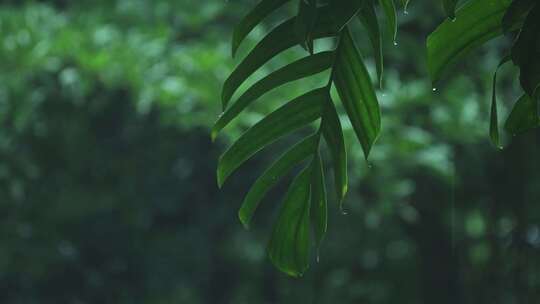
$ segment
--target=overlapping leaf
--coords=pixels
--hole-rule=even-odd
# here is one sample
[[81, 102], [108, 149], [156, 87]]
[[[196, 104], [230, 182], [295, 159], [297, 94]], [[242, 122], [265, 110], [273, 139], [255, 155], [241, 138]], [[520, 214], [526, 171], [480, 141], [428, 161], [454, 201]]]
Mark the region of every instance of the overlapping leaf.
[[537, 2], [537, 0], [514, 0], [510, 5], [507, 10], [503, 18], [502, 23], [503, 31], [506, 33], [516, 29], [520, 29], [522, 24], [529, 12]]
[[[278, 26], [274, 29], [256, 45], [254, 49], [248, 54], [225, 81], [222, 92], [222, 104], [224, 109], [227, 107], [228, 103], [235, 92], [242, 83], [258, 69], [271, 59], [283, 51], [299, 43], [296, 35], [291, 35], [294, 31], [295, 18], [291, 18]], [[334, 26], [328, 17], [321, 17], [313, 30], [313, 39], [317, 38], [335, 35], [336, 33]], [[319, 8], [320, 11], [325, 8]]]
[[472, 50], [489, 40], [501, 34], [502, 30], [501, 21], [511, 0], [474, 0], [468, 2], [456, 12], [455, 20], [445, 20], [434, 32], [430, 34], [427, 40], [428, 62], [428, 68], [433, 82], [436, 83], [451, 64], [455, 62]]
[[329, 5], [329, 10], [331, 17], [331, 19], [335, 27], [335, 29], [339, 31], [343, 29], [348, 23], [358, 12], [362, 7], [363, 3], [367, 0], [332, 0]]
[[243, 134], [221, 157], [218, 164], [218, 184], [221, 186], [229, 175], [244, 162], [261, 149], [274, 141], [280, 137], [309, 123], [321, 117], [322, 106], [326, 98], [326, 92], [322, 89], [317, 89], [301, 96], [291, 101], [267, 116], [261, 121], [256, 124]]
[[378, 101], [368, 72], [349, 32], [347, 29], [342, 32], [336, 56], [336, 61], [333, 72], [333, 76], [334, 82], [342, 102], [355, 131], [356, 135], [362, 146], [366, 160], [367, 159], [372, 146], [379, 134], [380, 128], [380, 111]]
[[361, 10], [359, 16], [358, 14], [360, 20], [366, 29], [368, 33], [370, 41], [373, 47], [378, 79], [379, 86], [382, 86], [383, 66], [383, 59], [382, 42], [380, 30], [377, 17], [375, 10], [373, 0], [365, 0], [364, 5]]
[[232, 47], [232, 53], [234, 57], [237, 50], [241, 43], [247, 35], [251, 32], [254, 27], [258, 24], [267, 16], [278, 8], [290, 0], [263, 0], [246, 16], [242, 20], [236, 27], [233, 34]]
[[511, 55], [513, 61], [520, 69], [520, 78], [521, 86], [527, 94], [535, 99], [540, 97], [537, 92], [540, 85], [540, 5], [535, 5], [527, 16], [520, 34], [512, 49]]
[[303, 0], [299, 1], [299, 5], [298, 12], [295, 23], [295, 31], [300, 43], [304, 48], [308, 50], [310, 54], [313, 54], [313, 39], [312, 35], [317, 19], [317, 5], [316, 0]]
[[310, 194], [311, 170], [308, 167], [299, 174], [291, 184], [287, 193], [282, 207], [273, 231], [268, 247], [269, 258], [278, 269], [292, 276], [296, 277], [300, 276], [305, 272], [309, 265], [310, 229]]
[[216, 137], [218, 132], [237, 116], [250, 104], [267, 92], [289, 82], [316, 74], [330, 68], [333, 62], [333, 52], [326, 51], [311, 56], [305, 57], [283, 67], [265, 77], [256, 83], [240, 96], [237, 101], [222, 114], [212, 128], [212, 139]]
[[330, 152], [333, 162], [335, 187], [340, 205], [346, 194], [348, 186], [347, 165], [347, 161], [345, 145], [343, 137], [343, 132], [339, 118], [333, 103], [328, 95], [328, 102], [326, 103], [323, 115], [322, 129], [325, 141], [330, 150]]
[[391, 36], [394, 42], [396, 41], [397, 35], [398, 26], [397, 21], [397, 15], [395, 6], [393, 0], [380, 0], [380, 3], [386, 16], [389, 30], [391, 34]]
[[525, 93], [514, 105], [514, 106], [506, 121], [505, 126], [506, 131], [514, 135], [522, 133], [534, 128], [539, 127], [538, 106], [538, 102], [534, 100]]
[[242, 205], [239, 211], [239, 218], [243, 225], [247, 228], [249, 227], [252, 217], [260, 201], [269, 189], [273, 186], [295, 166], [313, 154], [317, 147], [319, 141], [318, 139], [318, 135], [311, 135], [286, 152], [265, 171], [256, 181], [246, 196]]

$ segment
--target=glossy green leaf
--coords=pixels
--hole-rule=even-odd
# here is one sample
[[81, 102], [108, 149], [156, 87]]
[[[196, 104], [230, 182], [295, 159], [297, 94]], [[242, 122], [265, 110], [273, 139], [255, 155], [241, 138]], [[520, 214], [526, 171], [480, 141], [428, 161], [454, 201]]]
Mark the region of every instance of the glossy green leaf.
[[[243, 82], [259, 68], [272, 58], [281, 52], [299, 43], [296, 35], [292, 34], [294, 30], [295, 18], [291, 18], [278, 26], [274, 29], [257, 44], [254, 48], [235, 69], [225, 81], [222, 91], [222, 103], [224, 110], [234, 93]], [[313, 39], [318, 38], [335, 35], [337, 34], [331, 21], [329, 16], [322, 15], [313, 31]], [[318, 9], [324, 11], [325, 6]]]
[[433, 32], [429, 36], [427, 40], [428, 62], [428, 67], [433, 83], [437, 82], [448, 67], [470, 51], [502, 33], [501, 24], [501, 20], [511, 0], [474, 0], [468, 2], [457, 11], [455, 20], [446, 20]]
[[250, 223], [254, 213], [259, 203], [266, 193], [272, 187], [295, 166], [303, 160], [312, 155], [317, 149], [319, 141], [319, 135], [317, 134], [308, 137], [287, 151], [266, 170], [256, 181], [250, 189], [243, 202], [238, 214], [240, 220], [246, 229], [249, 228]]
[[497, 104], [496, 95], [497, 73], [499, 68], [503, 65], [510, 60], [510, 56], [506, 55], [501, 61], [497, 67], [493, 77], [492, 94], [491, 112], [490, 123], [490, 132], [489, 130], [491, 140], [493, 144], [498, 148], [503, 148], [500, 144], [499, 130], [498, 121], [498, 117]]
[[290, 186], [285, 198], [272, 234], [268, 247], [268, 254], [271, 261], [277, 268], [291, 276], [299, 277], [307, 270], [309, 263], [310, 235], [310, 191], [311, 171], [307, 167], [296, 177]]
[[455, 17], [455, 12], [458, 0], [443, 0], [443, 6], [446, 14], [450, 19], [454, 19]]
[[337, 193], [337, 197], [340, 205], [340, 207], [347, 191], [348, 187], [347, 162], [346, 150], [343, 136], [343, 132], [339, 118], [333, 103], [329, 95], [324, 110], [322, 122], [322, 129], [323, 135], [329, 149], [333, 163], [335, 187]]
[[302, 47], [309, 51], [310, 54], [313, 54], [313, 41], [312, 32], [315, 26], [315, 22], [317, 21], [317, 7], [316, 0], [299, 0], [299, 5], [298, 12], [295, 24], [295, 32], [299, 40]]
[[506, 121], [505, 126], [506, 131], [514, 135], [522, 133], [539, 126], [538, 107], [538, 102], [529, 97], [526, 93], [514, 104], [514, 106]]
[[378, 82], [380, 87], [382, 86], [383, 66], [383, 59], [382, 42], [380, 30], [377, 17], [374, 6], [372, 0], [365, 0], [364, 5], [359, 14], [359, 18], [361, 22], [367, 30], [370, 41], [374, 50], [374, 55], [376, 64], [376, 68], [378, 77]]
[[365, 158], [367, 159], [372, 145], [378, 136], [380, 129], [380, 111], [378, 101], [372, 85], [371, 79], [359, 53], [348, 30], [344, 30], [341, 34], [333, 72], [333, 79], [337, 90], [346, 111], [364, 151]]
[[230, 147], [220, 158], [218, 165], [217, 177], [219, 186], [221, 186], [228, 176], [244, 162], [257, 152], [280, 137], [301, 127], [321, 117], [322, 106], [325, 101], [327, 94], [326, 89], [316, 89], [305, 94], [289, 102], [267, 116], [249, 129], [235, 142]]
[[319, 73], [331, 67], [333, 60], [333, 52], [326, 51], [302, 58], [277, 70], [260, 80], [243, 93], [234, 104], [225, 111], [217, 120], [212, 129], [212, 138], [214, 140], [220, 130], [221, 130], [244, 110], [250, 104], [261, 96], [269, 91], [286, 83]]
[[510, 5], [507, 10], [503, 18], [502, 23], [503, 31], [506, 33], [518, 29], [520, 29], [523, 22], [530, 11], [534, 6], [537, 2], [537, 0], [514, 0]]
[[540, 5], [536, 5], [529, 13], [524, 23], [520, 34], [512, 49], [511, 55], [513, 61], [520, 69], [520, 82], [522, 87], [527, 94], [534, 98], [540, 97], [538, 94], [538, 89], [540, 85]]
[[314, 234], [315, 243], [317, 248], [319, 247], [327, 231], [327, 199], [324, 174], [322, 160], [320, 154], [318, 152], [317, 157], [313, 159], [312, 166], [311, 196], [311, 218]]
[[238, 48], [247, 35], [252, 31], [255, 26], [261, 22], [264, 18], [290, 0], [263, 0], [257, 4], [252, 11], [249, 12], [240, 22], [235, 28], [233, 35], [232, 46], [232, 54], [234, 58]]
[[393, 0], [380, 0], [380, 3], [382, 7], [387, 19], [387, 23], [393, 40], [395, 43], [397, 36], [397, 32], [398, 28], [397, 19], [396, 9]]

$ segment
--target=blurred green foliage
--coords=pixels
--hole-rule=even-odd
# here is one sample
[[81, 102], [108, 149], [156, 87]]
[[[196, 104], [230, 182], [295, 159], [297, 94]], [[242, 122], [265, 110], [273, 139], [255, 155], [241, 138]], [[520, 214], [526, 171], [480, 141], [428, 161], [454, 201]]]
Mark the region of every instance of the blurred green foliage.
[[[385, 39], [386, 73], [383, 89], [378, 92], [383, 114], [383, 131], [367, 165], [347, 121], [342, 119], [349, 148], [350, 189], [345, 204], [348, 215], [341, 215], [332, 196], [330, 202], [329, 232], [320, 250], [320, 259], [301, 280], [288, 278], [271, 267], [264, 248], [287, 182], [281, 183], [263, 202], [249, 233], [243, 230], [235, 214], [245, 192], [269, 161], [294, 140], [288, 137], [262, 156], [249, 161], [221, 192], [216, 189], [215, 162], [228, 137], [211, 144], [208, 131], [219, 110], [220, 85], [234, 63], [230, 58], [230, 35], [232, 26], [249, 7], [250, 1], [99, 1], [2, 1], [0, 11], [0, 187], [0, 303], [416, 303], [537, 303], [540, 286], [540, 209], [537, 205], [540, 189], [539, 134], [537, 130], [508, 140], [510, 146], [501, 152], [493, 148], [487, 139], [491, 77], [507, 39], [494, 40], [460, 67], [459, 72], [434, 93], [426, 76], [424, 38], [443, 17], [443, 9], [428, 1], [411, 2], [407, 15], [399, 13], [398, 46]], [[261, 99], [226, 132], [234, 137], [280, 102], [308, 89], [300, 82]], [[509, 67], [502, 67], [499, 78], [501, 103], [509, 104], [517, 98], [519, 84]], [[354, 33], [362, 52], [371, 53], [366, 33]], [[298, 55], [299, 48], [270, 63], [274, 69]], [[251, 45], [265, 32], [261, 28], [252, 36]], [[375, 65], [369, 61], [370, 74], [375, 75]], [[509, 108], [502, 106], [500, 112], [504, 118]]]

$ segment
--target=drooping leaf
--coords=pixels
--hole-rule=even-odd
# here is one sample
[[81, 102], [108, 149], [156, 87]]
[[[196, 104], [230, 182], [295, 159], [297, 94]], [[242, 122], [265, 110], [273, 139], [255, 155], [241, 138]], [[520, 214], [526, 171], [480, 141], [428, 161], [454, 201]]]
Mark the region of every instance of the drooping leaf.
[[240, 22], [235, 28], [233, 35], [232, 46], [232, 54], [234, 58], [237, 50], [241, 43], [248, 34], [252, 31], [255, 26], [261, 22], [264, 18], [290, 0], [263, 0], [257, 4], [252, 11], [249, 12]]
[[380, 30], [377, 17], [375, 10], [374, 5], [372, 0], [365, 0], [362, 8], [358, 16], [361, 22], [367, 30], [369, 38], [374, 50], [374, 55], [375, 59], [378, 78], [378, 82], [379, 86], [382, 86], [383, 66], [383, 61], [382, 42]]
[[320, 154], [317, 152], [317, 157], [313, 160], [312, 167], [311, 196], [311, 218], [314, 234], [315, 243], [317, 248], [319, 247], [326, 233], [327, 227], [327, 201], [324, 174], [322, 160]]
[[455, 13], [456, 7], [458, 0], [443, 0], [443, 6], [446, 14], [448, 18], [453, 19], [455, 18]]
[[[225, 81], [222, 91], [222, 101], [223, 109], [225, 109], [229, 101], [234, 93], [243, 82], [259, 68], [272, 58], [281, 52], [293, 46], [298, 44], [298, 40], [293, 33], [294, 31], [295, 18], [291, 18], [275, 28], [257, 44], [254, 48], [234, 70]], [[322, 15], [313, 31], [313, 39], [329, 36], [332, 36], [337, 34], [328, 15]], [[317, 10], [324, 10], [326, 7], [322, 7]]]
[[490, 119], [490, 132], [489, 130], [491, 140], [493, 144], [498, 148], [502, 148], [500, 144], [499, 130], [498, 121], [498, 115], [497, 106], [496, 93], [497, 73], [499, 68], [503, 65], [510, 60], [510, 55], [506, 55], [501, 61], [497, 67], [493, 77], [492, 94], [491, 112]]
[[335, 187], [339, 204], [341, 205], [347, 191], [348, 187], [347, 162], [346, 150], [343, 137], [343, 133], [340, 121], [334, 105], [329, 95], [324, 108], [322, 123], [322, 131], [333, 161]]
[[372, 145], [378, 136], [380, 128], [380, 111], [378, 101], [373, 88], [369, 74], [347, 28], [341, 34], [333, 72], [333, 79], [337, 90], [346, 111], [364, 151], [365, 158], [367, 159]]
[[234, 104], [225, 111], [217, 120], [212, 129], [212, 139], [215, 139], [219, 131], [222, 129], [244, 110], [250, 104], [264, 94], [273, 89], [289, 82], [316, 74], [330, 68], [333, 62], [333, 52], [326, 51], [305, 57], [287, 65], [273, 72], [256, 83], [243, 93]]
[[510, 5], [507, 10], [503, 18], [502, 22], [503, 32], [507, 33], [520, 28], [529, 12], [537, 2], [537, 0], [514, 0]]
[[393, 40], [395, 43], [397, 36], [398, 25], [397, 22], [397, 15], [395, 6], [393, 0], [380, 0], [380, 3], [382, 7], [387, 19], [387, 23]]
[[428, 60], [428, 69], [433, 83], [437, 82], [448, 67], [470, 51], [502, 33], [501, 24], [501, 20], [511, 0], [475, 0], [468, 2], [456, 12], [455, 20], [446, 20], [433, 32], [429, 36], [427, 40]]
[[513, 62], [520, 68], [520, 82], [522, 87], [527, 94], [535, 99], [540, 97], [538, 93], [540, 85], [540, 5], [536, 5], [528, 14], [518, 38], [512, 48], [511, 54]]
[[538, 102], [534, 100], [525, 93], [514, 105], [514, 106], [506, 121], [505, 126], [506, 131], [514, 135], [522, 133], [539, 126], [538, 107]]
[[249, 228], [250, 223], [254, 213], [260, 201], [271, 187], [272, 187], [296, 165], [316, 151], [319, 140], [318, 134], [310, 136], [294, 146], [282, 155], [259, 177], [250, 189], [243, 202], [238, 214], [240, 220], [246, 229]]
[[299, 5], [298, 12], [295, 24], [295, 32], [299, 40], [301, 45], [313, 55], [313, 41], [312, 32], [314, 27], [317, 20], [317, 7], [316, 0], [299, 0]]
[[365, 0], [333, 0], [329, 6], [329, 11], [332, 18], [336, 30], [341, 31], [360, 10]]
[[285, 198], [272, 234], [268, 247], [268, 254], [270, 259], [275, 266], [283, 272], [295, 277], [299, 277], [307, 270], [309, 263], [310, 235], [310, 192], [311, 170], [305, 168], [294, 180], [291, 184]]
[[217, 177], [219, 186], [221, 186], [229, 175], [244, 162], [261, 149], [274, 141], [280, 137], [313, 121], [320, 118], [323, 102], [325, 102], [327, 91], [324, 89], [316, 89], [305, 94], [289, 102], [267, 116], [249, 129], [235, 142], [228, 148], [220, 158], [218, 165]]

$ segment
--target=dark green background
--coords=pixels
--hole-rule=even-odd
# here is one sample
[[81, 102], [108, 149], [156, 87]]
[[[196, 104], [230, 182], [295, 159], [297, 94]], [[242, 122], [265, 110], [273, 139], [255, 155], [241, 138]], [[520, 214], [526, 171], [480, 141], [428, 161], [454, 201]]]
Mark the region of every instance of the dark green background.
[[[317, 81], [299, 82], [267, 95], [225, 131], [216, 143], [210, 143], [209, 129], [218, 114], [221, 84], [236, 62], [230, 58], [230, 38], [234, 24], [253, 6], [253, 1], [134, 0], [66, 1], [1, 1], [0, 10], [0, 303], [12, 304], [41, 303], [469, 303], [535, 303], [540, 300], [540, 187], [539, 132], [506, 139], [507, 148], [500, 152], [488, 143], [488, 121], [492, 74], [509, 39], [493, 41], [467, 59], [433, 92], [425, 68], [425, 37], [443, 18], [442, 7], [434, 1], [412, 1], [407, 13], [399, 12], [400, 30], [396, 47], [387, 36], [384, 89], [378, 92], [383, 114], [383, 130], [367, 166], [346, 117], [342, 117], [349, 153], [350, 188], [346, 201], [347, 215], [342, 215], [330, 195], [329, 233], [305, 277], [292, 280], [272, 267], [264, 252], [277, 209], [290, 177], [269, 194], [256, 216], [251, 232], [242, 229], [236, 214], [245, 192], [267, 164], [295, 138], [287, 138], [248, 163], [219, 190], [214, 175], [218, 156], [240, 132], [281, 103], [308, 89]], [[509, 103], [516, 99], [520, 87], [511, 66], [501, 69], [499, 87], [501, 117], [506, 117]], [[278, 21], [293, 11], [294, 5], [283, 9], [254, 32], [240, 53], [240, 57]], [[374, 66], [366, 34], [359, 30], [354, 35], [374, 76]], [[268, 70], [278, 67], [303, 52], [299, 47], [271, 63]]]

